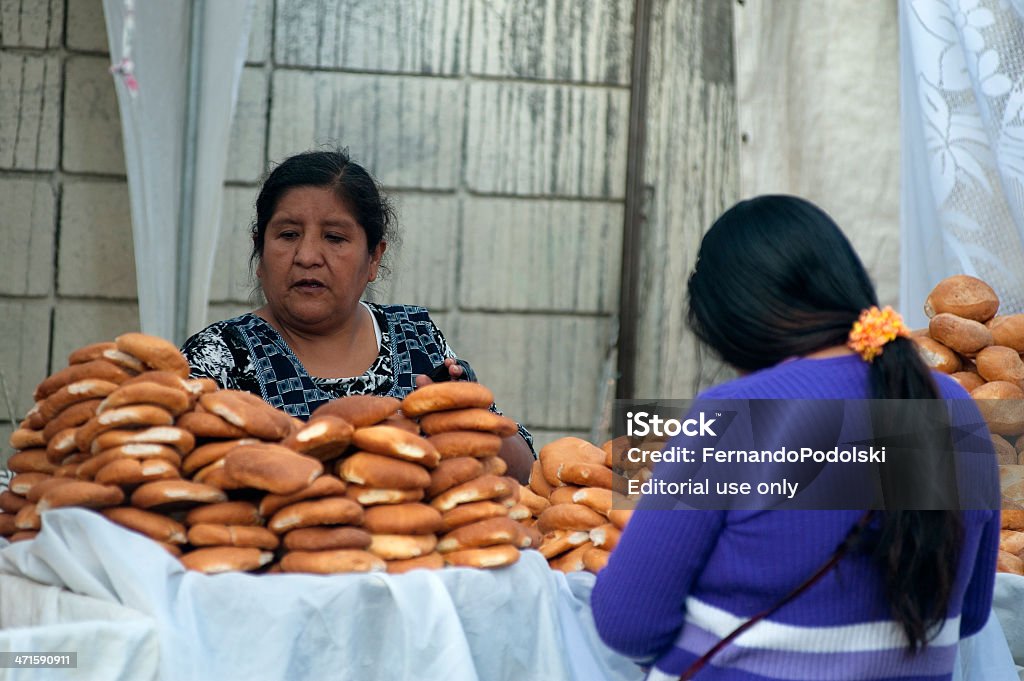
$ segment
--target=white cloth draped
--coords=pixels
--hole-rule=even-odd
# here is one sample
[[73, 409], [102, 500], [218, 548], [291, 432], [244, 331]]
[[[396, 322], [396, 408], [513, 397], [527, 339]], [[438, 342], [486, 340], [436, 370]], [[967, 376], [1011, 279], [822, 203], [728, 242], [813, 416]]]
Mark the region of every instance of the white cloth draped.
[[990, 283], [1001, 299], [1000, 314], [1024, 312], [1024, 34], [1024, 0], [900, 0], [900, 28], [902, 165], [901, 213], [902, 243], [900, 293], [902, 310], [914, 327], [926, 323], [922, 305], [931, 289], [941, 278], [958, 273], [974, 275]]
[[[206, 322], [206, 311], [219, 225], [230, 130], [247, 47], [253, 0], [217, 0], [204, 2], [185, 0], [140, 1], [134, 3], [134, 23], [128, 32], [137, 92], [128, 87], [125, 78], [115, 76], [130, 197], [141, 330], [181, 343], [181, 334], [201, 328]], [[180, 220], [186, 143], [186, 119], [189, 102], [190, 4], [203, 12], [200, 55], [194, 167], [184, 175], [193, 190], [192, 213], [188, 220]], [[111, 58], [116, 66], [125, 56], [125, 0], [103, 0]], [[178, 243], [185, 237], [178, 230], [182, 223], [191, 233], [191, 254], [187, 263], [178, 263]], [[178, 300], [177, 280], [180, 269], [188, 276], [187, 300]], [[187, 307], [187, 329], [175, 329], [176, 308]]]

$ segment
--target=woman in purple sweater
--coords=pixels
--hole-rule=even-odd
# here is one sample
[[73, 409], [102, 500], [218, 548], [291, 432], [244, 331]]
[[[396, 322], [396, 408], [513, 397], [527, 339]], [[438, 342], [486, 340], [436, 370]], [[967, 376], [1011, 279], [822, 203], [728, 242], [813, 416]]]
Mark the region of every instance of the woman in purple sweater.
[[[999, 532], [999, 512], [991, 510], [902, 510], [874, 513], [863, 532], [850, 533], [864, 515], [862, 510], [808, 511], [662, 511], [655, 500], [643, 498], [592, 593], [592, 609], [599, 633], [609, 646], [653, 668], [648, 679], [675, 679], [738, 626], [778, 603], [825, 564], [847, 537], [850, 550], [818, 582], [724, 647], [694, 677], [699, 681], [949, 681], [959, 640], [980, 631], [990, 614]], [[705, 392], [700, 399], [952, 399], [954, 425], [982, 423], [973, 401], [951, 378], [929, 372], [891, 316], [868, 315], [869, 324], [888, 331], [851, 343], [851, 332], [864, 311], [877, 305], [876, 294], [856, 253], [830, 217], [811, 203], [789, 196], [767, 196], [740, 203], [725, 213], [705, 235], [688, 288], [690, 323], [698, 337], [741, 373], [742, 377]], [[982, 445], [982, 483], [991, 485], [996, 475], [995, 458], [988, 443]], [[671, 469], [658, 468], [655, 477], [673, 477]]]

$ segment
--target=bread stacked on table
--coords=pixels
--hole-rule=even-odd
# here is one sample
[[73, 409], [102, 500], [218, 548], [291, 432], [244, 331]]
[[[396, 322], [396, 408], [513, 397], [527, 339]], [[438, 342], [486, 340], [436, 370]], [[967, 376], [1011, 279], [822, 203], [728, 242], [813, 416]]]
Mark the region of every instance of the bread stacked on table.
[[566, 437], [552, 442], [542, 448], [531, 472], [529, 485], [520, 490], [520, 503], [529, 510], [531, 518], [520, 521], [542, 535], [539, 550], [553, 568], [567, 573], [585, 570], [596, 573], [605, 565], [631, 512], [613, 508], [612, 448], [610, 441], [602, 449], [576, 437]]
[[519, 523], [509, 517], [509, 510], [518, 503], [519, 482], [504, 476], [506, 465], [498, 456], [503, 437], [513, 436], [517, 429], [514, 422], [489, 410], [494, 395], [483, 385], [466, 382], [448, 382], [429, 385], [414, 391], [402, 401], [402, 413], [419, 421], [419, 426], [427, 436], [426, 441], [438, 455], [438, 461], [429, 474], [424, 491], [429, 507], [440, 514], [439, 539], [436, 545], [437, 555], [446, 565], [489, 568], [509, 565], [518, 561], [520, 548], [532, 547], [534, 539]]
[[1024, 576], [1024, 510], [1002, 510], [999, 550], [997, 561], [997, 572], [1002, 572]]
[[[374, 571], [400, 572], [453, 565], [496, 567], [516, 562], [519, 550], [534, 543], [530, 533], [508, 517], [518, 498], [518, 483], [504, 476], [505, 462], [496, 455], [503, 437], [516, 433], [515, 423], [487, 410], [494, 398], [483, 385], [445, 382], [411, 394], [406, 405], [390, 397], [354, 396], [324, 404], [305, 424], [246, 392], [218, 389], [213, 380], [188, 378], [190, 366], [170, 342], [141, 334], [124, 334], [111, 343], [94, 344], [73, 352], [68, 366], [44, 380], [35, 391], [36, 404], [10, 440], [17, 451], [8, 462], [15, 475], [10, 489], [0, 494], [0, 535], [16, 541], [35, 537], [43, 510], [65, 506], [92, 507], [114, 522], [155, 540], [190, 568], [211, 574], [231, 570], [322, 573]], [[427, 423], [429, 439], [409, 413]]]
[[[982, 280], [966, 275], [956, 275], [943, 280], [931, 291], [923, 307], [930, 320], [928, 328], [914, 332], [914, 339], [925, 362], [934, 369], [950, 375], [962, 385], [978, 403], [979, 410], [993, 435], [992, 440], [1000, 464], [1014, 466], [1024, 463], [1021, 453], [1024, 449], [1024, 361], [1020, 358], [1024, 348], [1024, 314], [998, 315], [999, 300], [993, 289]], [[1024, 509], [1024, 485], [1019, 492], [1008, 494], [1004, 483], [1003, 508]]]

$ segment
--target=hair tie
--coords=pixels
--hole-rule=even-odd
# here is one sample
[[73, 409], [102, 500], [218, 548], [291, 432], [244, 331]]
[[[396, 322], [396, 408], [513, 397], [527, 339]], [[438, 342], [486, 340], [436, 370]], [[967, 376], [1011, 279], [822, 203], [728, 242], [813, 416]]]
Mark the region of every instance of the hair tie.
[[867, 362], [872, 362], [874, 358], [882, 353], [884, 345], [899, 337], [910, 337], [910, 332], [904, 323], [902, 317], [889, 306], [881, 310], [876, 306], [872, 306], [861, 313], [859, 318], [853, 325], [848, 338], [847, 346], [858, 354]]

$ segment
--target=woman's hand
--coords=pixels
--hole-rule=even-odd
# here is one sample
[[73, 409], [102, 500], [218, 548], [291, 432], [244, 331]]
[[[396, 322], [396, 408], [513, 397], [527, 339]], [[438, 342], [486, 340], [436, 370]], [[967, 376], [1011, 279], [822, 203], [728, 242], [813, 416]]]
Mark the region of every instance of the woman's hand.
[[[458, 364], [454, 358], [444, 358], [444, 364], [448, 369], [450, 380], [454, 381], [462, 379], [464, 372], [463, 367]], [[420, 374], [416, 376], [415, 382], [417, 389], [435, 382], [427, 374]]]

